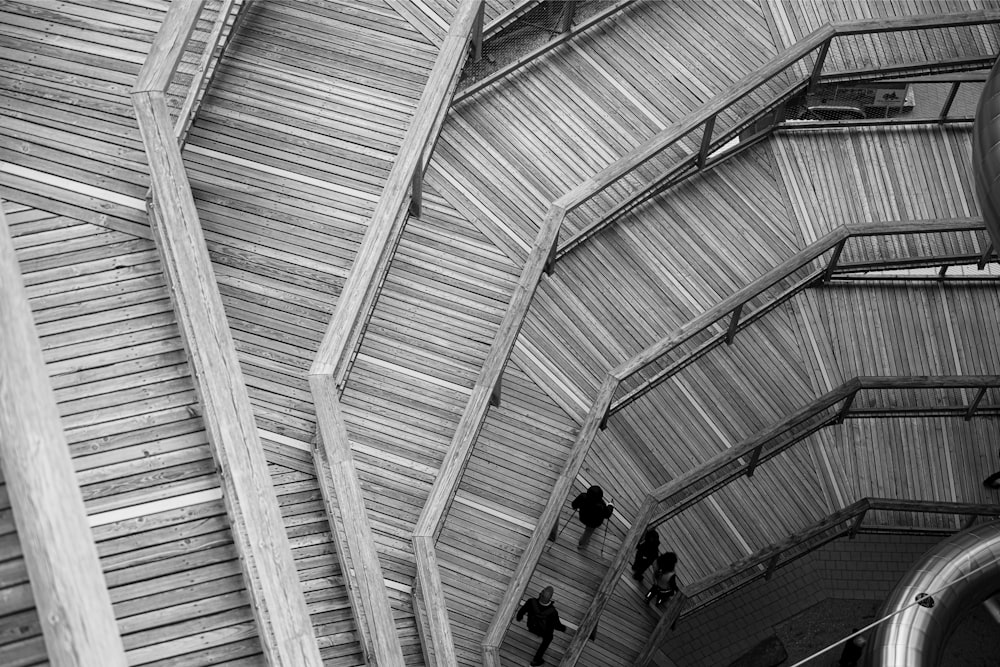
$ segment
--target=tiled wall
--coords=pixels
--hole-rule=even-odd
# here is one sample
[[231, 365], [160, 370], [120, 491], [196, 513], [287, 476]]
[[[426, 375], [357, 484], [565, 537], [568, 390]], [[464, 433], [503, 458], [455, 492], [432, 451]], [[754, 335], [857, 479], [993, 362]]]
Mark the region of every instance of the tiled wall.
[[826, 599], [882, 600], [892, 589], [897, 581], [924, 552], [941, 539], [936, 537], [860, 535], [854, 540], [841, 538], [776, 571], [769, 582], [760, 580], [679, 622], [662, 650], [669, 660], [661, 660], [661, 667], [707, 667], [723, 667], [773, 633], [773, 626]]

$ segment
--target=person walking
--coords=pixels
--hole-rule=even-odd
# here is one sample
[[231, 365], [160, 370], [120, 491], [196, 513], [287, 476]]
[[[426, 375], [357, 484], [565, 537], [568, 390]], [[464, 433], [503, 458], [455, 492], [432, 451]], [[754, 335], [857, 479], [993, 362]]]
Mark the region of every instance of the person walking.
[[555, 630], [566, 632], [566, 626], [561, 623], [557, 610], [552, 602], [553, 589], [550, 585], [541, 590], [537, 598], [532, 598], [523, 604], [517, 613], [516, 619], [519, 623], [527, 614], [527, 627], [530, 632], [542, 638], [541, 642], [530, 665], [535, 666], [544, 665], [544, 655], [552, 640]]
[[644, 535], [637, 545], [635, 558], [632, 566], [633, 578], [638, 581], [642, 581], [644, 573], [648, 568], [657, 558], [659, 554], [659, 536], [655, 529], [649, 529]]
[[571, 503], [572, 508], [579, 511], [579, 518], [584, 527], [584, 531], [578, 543], [578, 550], [586, 547], [593, 533], [604, 521], [612, 516], [614, 509], [613, 505], [605, 503], [603, 499], [603, 490], [597, 485], [590, 487], [587, 491], [578, 495]]
[[666, 552], [656, 558], [656, 569], [654, 573], [654, 583], [645, 596], [646, 603], [654, 599], [657, 607], [661, 606], [664, 602], [672, 597], [678, 591], [675, 570], [677, 559], [676, 553]]

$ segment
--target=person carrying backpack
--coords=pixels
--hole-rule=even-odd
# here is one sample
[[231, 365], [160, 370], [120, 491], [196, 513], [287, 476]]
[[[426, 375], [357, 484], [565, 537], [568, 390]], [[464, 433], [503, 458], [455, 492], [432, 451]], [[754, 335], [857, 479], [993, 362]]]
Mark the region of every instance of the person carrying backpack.
[[517, 611], [516, 620], [521, 621], [527, 614], [527, 627], [529, 631], [542, 638], [541, 642], [531, 663], [532, 666], [544, 665], [544, 655], [553, 638], [554, 630], [565, 632], [567, 627], [561, 623], [557, 610], [552, 602], [553, 589], [550, 585], [541, 590], [537, 598], [531, 598]]
[[584, 527], [584, 531], [578, 543], [578, 549], [585, 548], [594, 532], [604, 521], [612, 516], [614, 509], [613, 505], [606, 504], [603, 499], [603, 490], [597, 485], [590, 487], [587, 491], [578, 495], [572, 502], [572, 508], [579, 511], [579, 518]]
[[671, 598], [678, 590], [675, 571], [677, 560], [676, 554], [672, 552], [665, 552], [656, 559], [656, 569], [654, 573], [654, 583], [645, 596], [646, 603], [653, 599], [658, 607]]

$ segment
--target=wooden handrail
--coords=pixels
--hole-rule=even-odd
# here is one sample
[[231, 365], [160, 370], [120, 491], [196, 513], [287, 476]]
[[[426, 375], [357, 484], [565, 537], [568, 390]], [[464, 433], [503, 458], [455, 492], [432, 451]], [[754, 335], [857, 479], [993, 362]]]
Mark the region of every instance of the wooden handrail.
[[401, 233], [409, 204], [408, 197], [415, 174], [422, 174], [428, 149], [437, 139], [435, 129], [440, 127], [443, 116], [450, 105], [456, 82], [467, 53], [467, 49], [476, 15], [484, 0], [464, 0], [453, 20], [436, 60], [373, 214], [357, 256], [338, 299], [337, 306], [310, 370], [311, 375], [333, 375], [342, 391], [352, 351], [360, 339], [365, 316], [376, 297], [381, 275], [386, 272], [390, 253]]
[[[610, 599], [642, 534], [648, 529], [670, 519], [739, 477], [752, 473], [752, 466], [766, 462], [826, 426], [836, 422], [841, 415], [840, 411], [830, 411], [840, 404], [853, 401], [853, 397], [862, 389], [940, 389], [1000, 387], [1000, 376], [888, 376], [854, 378], [791, 413], [787, 417], [650, 492], [647, 496], [595, 594], [563, 658], [563, 664], [573, 665], [583, 651], [585, 638], [596, 625], [605, 606]], [[897, 414], [925, 413], [925, 408], [899, 408]], [[967, 405], [955, 411], [955, 416], [964, 416]], [[740, 464], [746, 457], [753, 457], [752, 463]], [[659, 506], [667, 502], [666, 510]]]
[[229, 42], [237, 31], [241, 20], [248, 14], [249, 7], [254, 0], [223, 0], [215, 20], [188, 91], [177, 118], [175, 126], [175, 133], [181, 146], [185, 143], [187, 134], [198, 112], [205, 93], [211, 86], [218, 71], [220, 62]]
[[212, 267], [203, 231], [166, 101], [166, 91], [204, 4], [204, 0], [178, 0], [171, 5], [138, 76], [131, 98], [149, 167], [151, 184], [148, 215], [197, 389], [209, 442], [217, 465], [233, 539], [238, 552], [262, 648], [269, 663], [318, 667], [323, 664], [264, 455], [250, 401]]
[[5, 552], [5, 557], [24, 555], [18, 566], [26, 569], [30, 583], [29, 604], [44, 637], [46, 659], [54, 665], [125, 667], [128, 663], [84, 503], [46, 365], [14, 245], [0, 205], [0, 397], [0, 460], [20, 548]]
[[[817, 522], [734, 563], [727, 568], [684, 587], [683, 594], [691, 600], [730, 580], [747, 573], [752, 573], [737, 585], [698, 601], [696, 605], [688, 605], [681, 614], [671, 616], [666, 613], [661, 617], [635, 662], [636, 667], [646, 667], [678, 617], [686, 616], [760, 578], [768, 578], [771, 572], [841, 537], [864, 533], [863, 521], [870, 511], [900, 511], [920, 513], [953, 514], [967, 516], [988, 516], [1000, 513], [1000, 505], [979, 504], [873, 498], [865, 498], [827, 516]], [[919, 529], [903, 527], [900, 533], [923, 532]], [[852, 525], [837, 531], [837, 527], [854, 519]], [[796, 551], [790, 558], [780, 558], [790, 551]], [[765, 572], [760, 572], [759, 567], [764, 564], [768, 566]], [[825, 538], [819, 542], [813, 541], [820, 537]], [[798, 550], [807, 544], [807, 548]]]
[[[498, 387], [504, 368], [541, 277], [555, 260], [559, 249], [559, 233], [567, 214], [638, 166], [688, 134], [726, 107], [725, 100], [737, 101], [753, 91], [752, 81], [743, 80], [744, 86], [711, 101], [685, 119], [664, 130], [634, 151], [552, 202], [545, 215], [507, 309], [445, 459], [444, 466], [418, 523], [418, 531], [425, 535], [439, 527], [448, 509], [489, 405], [489, 399]], [[533, 569], [542, 551], [548, 532], [555, 523], [559, 510], [586, 455], [620, 381], [614, 373], [608, 373], [581, 427], [566, 464], [513, 575], [501, 604], [493, 618], [482, 643], [484, 664], [490, 667], [499, 666], [499, 649], [518, 600], [522, 597]], [[828, 25], [809, 35], [815, 42], [811, 46], [800, 43], [775, 58], [781, 63], [785, 57], [792, 64], [832, 37], [835, 27]], [[950, 17], [964, 25], [982, 22], [1000, 22], [1000, 12], [975, 12]], [[766, 81], [777, 75], [759, 71], [756, 75]], [[875, 21], [880, 31], [893, 22]], [[867, 22], [855, 22], [847, 29], [855, 29]]]
[[[451, 102], [485, 0], [464, 0], [449, 27], [356, 257], [309, 372], [309, 378], [317, 411], [318, 438], [317, 451], [324, 463], [319, 481], [330, 512], [342, 517], [349, 528], [344, 535], [356, 566], [353, 584], [360, 588], [354, 597], [372, 609], [363, 616], [373, 622], [363, 635], [378, 655], [376, 662], [381, 665], [402, 664], [403, 658], [386, 593], [340, 406], [340, 401], [354, 357], [409, 214], [419, 214], [422, 178]], [[422, 636], [428, 658], [442, 665], [455, 663], [455, 650], [432, 540], [414, 538], [414, 554], [420, 579], [414, 592], [430, 637]]]
[[[771, 80], [797, 65], [814, 51], [819, 50], [816, 65], [821, 65], [820, 55], [824, 55], [833, 38], [858, 34], [954, 27], [1000, 22], [1000, 10], [985, 10], [943, 16], [938, 15], [831, 23], [821, 27], [778, 55], [761, 68], [684, 118], [655, 135], [628, 154], [599, 172], [576, 188], [572, 200], [566, 207], [568, 212], [578, 207], [681, 140], [701, 128], [706, 130], [701, 138], [701, 150], [685, 156], [670, 171], [676, 172], [689, 160], [700, 162], [699, 168], [708, 166], [704, 157], [699, 158], [699, 153], [707, 153], [729, 141], [733, 135], [732, 130], [719, 139], [711, 140], [712, 128], [718, 116]], [[562, 257], [599, 231], [628, 206], [630, 201], [646, 196], [652, 188], [661, 188], [662, 178], [632, 194], [609, 213], [592, 222], [566, 240], [557, 252], [557, 257]], [[811, 68], [809, 75], [800, 78], [777, 96], [776, 100], [788, 99], [804, 85], [816, 82], [817, 72]], [[773, 102], [764, 106], [764, 111], [755, 112], [737, 122], [735, 128], [746, 126], [768, 113], [767, 108], [775, 106]], [[919, 67], [924, 70], [929, 63], [920, 63]]]
[[[931, 221], [875, 223], [845, 225], [835, 229], [788, 258], [752, 282], [612, 370], [611, 374], [624, 382], [661, 358], [711, 327], [832, 250], [833, 255], [825, 268], [819, 268], [752, 313], [743, 313], [737, 328], [741, 330], [777, 306], [809, 286], [830, 279], [837, 270], [841, 253], [847, 241], [852, 238], [974, 231], [986, 230], [981, 219], [964, 218]], [[729, 331], [719, 334], [616, 400], [610, 405], [605, 420], [657, 386], [696, 358], [725, 341], [731, 335]], [[879, 262], [900, 269], [899, 260], [887, 260]], [[965, 258], [970, 264], [978, 262], [979, 254]], [[948, 259], [953, 262], [954, 257], [949, 254]], [[867, 269], [877, 268], [866, 265]]]
[[600, 12], [569, 31], [563, 31], [557, 36], [536, 49], [487, 77], [458, 92], [453, 103], [457, 104], [506, 77], [547, 53], [559, 45], [588, 30], [610, 16], [620, 12], [633, 4], [637, 0], [619, 0], [616, 4]]

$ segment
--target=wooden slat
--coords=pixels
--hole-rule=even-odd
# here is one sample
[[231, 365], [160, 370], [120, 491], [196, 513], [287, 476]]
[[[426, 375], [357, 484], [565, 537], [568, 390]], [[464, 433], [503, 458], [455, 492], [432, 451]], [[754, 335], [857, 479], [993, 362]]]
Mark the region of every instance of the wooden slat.
[[248, 397], [242, 391], [242, 377], [209, 260], [195, 206], [172, 130], [173, 126], [162, 93], [134, 93], [133, 102], [151, 168], [155, 206], [154, 231], [191, 362], [195, 370], [206, 423], [216, 459], [221, 469], [234, 535], [239, 546], [263, 646], [275, 662], [287, 661], [307, 665], [319, 665], [321, 661], [281, 520]]
[[69, 457], [54, 398], [48, 383], [41, 351], [6, 221], [0, 210], [0, 310], [5, 314], [0, 325], [0, 439], [3, 449], [3, 471], [45, 639], [49, 661], [59, 664], [72, 665], [98, 664], [125, 665], [126, 660], [83, 505]]

